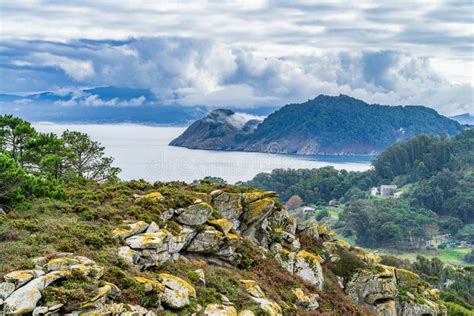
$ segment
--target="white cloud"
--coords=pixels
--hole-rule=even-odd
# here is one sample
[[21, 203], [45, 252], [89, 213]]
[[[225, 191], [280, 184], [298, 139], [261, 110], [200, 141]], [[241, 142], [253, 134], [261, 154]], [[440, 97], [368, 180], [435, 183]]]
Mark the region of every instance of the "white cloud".
[[[251, 52], [226, 46], [218, 42], [185, 38], [166, 38], [131, 39], [123, 42], [75, 42], [68, 44], [34, 43], [34, 48], [26, 43], [20, 50], [25, 69], [32, 65], [58, 68], [82, 85], [93, 86], [110, 86], [144, 88], [152, 90], [161, 102], [188, 105], [206, 105], [212, 107], [251, 107], [265, 105], [281, 105], [291, 102], [301, 102], [321, 94], [337, 95], [341, 93], [360, 98], [368, 102], [391, 104], [423, 104], [431, 106], [445, 114], [458, 113], [462, 110], [472, 111], [472, 95], [469, 84], [453, 84], [433, 68], [429, 57], [420, 57], [398, 51], [376, 51], [339, 52], [288, 56], [284, 58], [267, 57]], [[72, 98], [90, 106], [142, 105], [146, 100], [140, 97], [124, 102], [118, 99], [103, 100], [96, 95], [80, 96]], [[60, 79], [53, 77], [51, 84], [55, 86]], [[15, 62], [21, 59], [15, 58], [4, 62]]]
[[[187, 105], [204, 104], [216, 107], [231, 106], [279, 105], [306, 100], [320, 94], [347, 94], [372, 102], [395, 104], [415, 103], [429, 105], [445, 114], [473, 111], [474, 64], [472, 60], [473, 2], [419, 1], [381, 3], [377, 1], [286, 1], [282, 0], [202, 1], [124, 1], [113, 3], [108, 1], [80, 2], [52, 2], [39, 0], [34, 2], [12, 1], [0, 3], [2, 14], [2, 27], [0, 31], [0, 62], [14, 67], [0, 68], [1, 91], [22, 91], [26, 89], [59, 89], [66, 87], [114, 86], [151, 89], [161, 101]], [[103, 100], [89, 95], [89, 105], [120, 105], [121, 100]], [[131, 103], [138, 105], [145, 101], [138, 98]]]
[[238, 129], [242, 129], [247, 122], [251, 120], [256, 120], [263, 121], [264, 117], [254, 115], [246, 114], [248, 113], [235, 112], [235, 113], [231, 115], [226, 117], [226, 121], [233, 126]]
[[94, 74], [94, 68], [91, 62], [86, 60], [82, 60], [70, 58], [62, 56], [54, 55], [47, 52], [42, 52], [40, 53], [34, 53], [30, 56], [31, 60], [30, 64], [34, 65], [43, 66], [57, 67], [61, 68], [64, 72], [72, 78], [78, 81], [83, 81], [93, 76]]

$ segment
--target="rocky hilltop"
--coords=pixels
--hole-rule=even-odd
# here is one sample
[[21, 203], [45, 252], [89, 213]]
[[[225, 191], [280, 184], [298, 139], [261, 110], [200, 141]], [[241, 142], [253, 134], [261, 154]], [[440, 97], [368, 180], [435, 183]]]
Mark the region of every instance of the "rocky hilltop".
[[371, 104], [343, 95], [335, 97], [321, 95], [302, 104], [289, 104], [270, 115], [262, 122], [253, 121], [237, 126], [231, 123], [236, 113], [226, 110], [216, 110], [204, 118], [195, 122], [181, 135], [170, 143], [170, 145], [198, 149], [249, 151], [307, 155], [324, 154], [350, 155], [355, 154], [378, 154], [389, 146], [397, 142], [409, 139], [419, 134], [440, 134], [455, 135], [464, 128], [459, 123], [441, 115], [432, 109], [421, 106], [388, 106]]
[[289, 216], [285, 208], [277, 202], [275, 193], [208, 183], [189, 185], [182, 183], [157, 183], [153, 185], [140, 181], [126, 183], [79, 186], [67, 189], [67, 202], [48, 199], [39, 199], [0, 216], [0, 305], [5, 314], [136, 315], [399, 315], [446, 315], [446, 308], [439, 299], [439, 292], [410, 271], [382, 265], [378, 256], [353, 247], [339, 238], [329, 228], [314, 221], [305, 223]]

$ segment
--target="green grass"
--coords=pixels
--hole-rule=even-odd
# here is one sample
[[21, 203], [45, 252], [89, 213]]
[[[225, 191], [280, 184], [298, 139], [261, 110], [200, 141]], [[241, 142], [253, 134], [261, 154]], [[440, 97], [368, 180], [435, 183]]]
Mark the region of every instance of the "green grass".
[[446, 249], [440, 250], [442, 249], [432, 250], [423, 250], [411, 252], [398, 252], [380, 251], [383, 253], [394, 255], [411, 260], [415, 260], [417, 255], [421, 255], [430, 258], [436, 257], [440, 259], [446, 263], [464, 266], [469, 264], [463, 260], [464, 256], [469, 253], [473, 249], [469, 248], [457, 248], [455, 249]]
[[414, 186], [414, 184], [412, 183], [405, 185], [398, 189], [397, 192], [401, 192], [400, 191], [404, 193], [405, 194], [407, 194], [411, 192]]

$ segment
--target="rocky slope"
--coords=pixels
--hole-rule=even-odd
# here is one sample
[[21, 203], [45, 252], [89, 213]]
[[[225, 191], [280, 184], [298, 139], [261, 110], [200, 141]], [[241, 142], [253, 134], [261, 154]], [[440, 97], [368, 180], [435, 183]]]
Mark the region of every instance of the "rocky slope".
[[443, 134], [454, 135], [464, 129], [459, 123], [441, 115], [429, 108], [421, 106], [394, 106], [370, 105], [362, 101], [343, 95], [336, 97], [321, 95], [316, 98], [300, 104], [289, 104], [270, 115], [255, 128], [256, 122], [249, 122], [250, 128], [246, 125], [235, 126], [231, 123], [234, 112], [226, 110], [216, 110], [206, 117], [193, 123], [184, 133], [170, 143], [170, 145], [198, 149], [229, 150], [311, 155], [318, 154], [375, 154], [379, 153], [394, 143], [411, 138], [419, 134]]
[[302, 223], [289, 216], [285, 208], [277, 202], [275, 193], [207, 183], [190, 186], [182, 183], [157, 184], [151, 185], [141, 181], [70, 189], [67, 202], [35, 201], [32, 205], [13, 210], [0, 218], [0, 256], [1, 262], [0, 305], [7, 314], [21, 314], [122, 315], [327, 315], [446, 315], [446, 309], [439, 299], [439, 293], [412, 272], [380, 264], [380, 257], [352, 247], [340, 239], [327, 227], [316, 222]]

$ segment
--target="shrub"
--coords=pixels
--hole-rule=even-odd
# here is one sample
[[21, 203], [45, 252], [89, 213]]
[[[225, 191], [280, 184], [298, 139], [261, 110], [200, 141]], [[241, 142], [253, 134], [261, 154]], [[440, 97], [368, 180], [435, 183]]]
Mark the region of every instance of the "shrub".
[[336, 275], [341, 276], [345, 278], [352, 276], [356, 272], [361, 269], [365, 267], [366, 265], [358, 256], [348, 251], [340, 250], [339, 253], [340, 260], [336, 263], [333, 270]]
[[319, 221], [323, 219], [324, 218], [329, 216], [329, 212], [325, 209], [321, 210], [323, 211], [318, 212], [318, 214], [316, 216], [316, 220]]
[[446, 302], [444, 303], [447, 308], [448, 315], [465, 316], [471, 316], [473, 315], [472, 310], [466, 308], [456, 304], [457, 303], [450, 302]]

